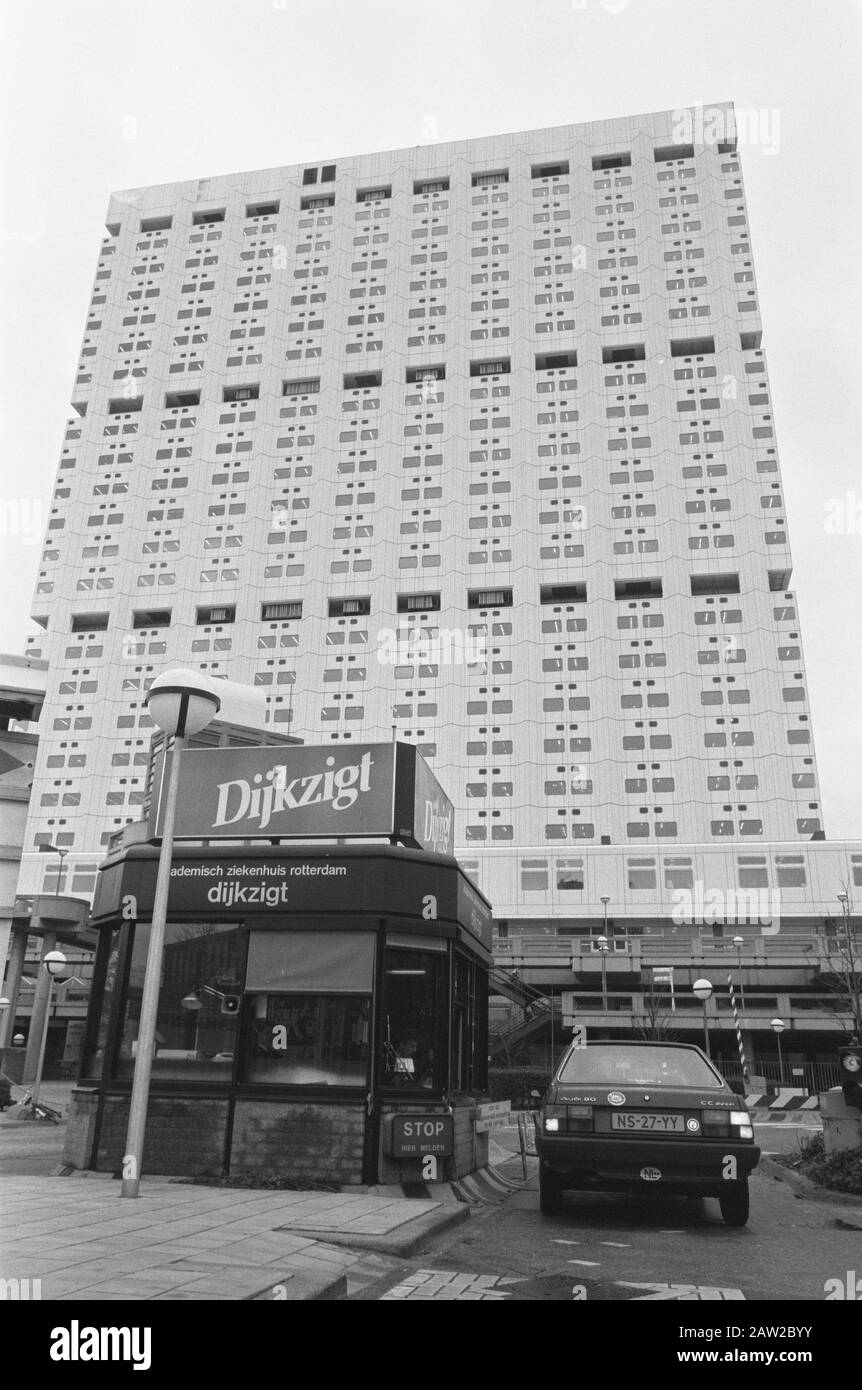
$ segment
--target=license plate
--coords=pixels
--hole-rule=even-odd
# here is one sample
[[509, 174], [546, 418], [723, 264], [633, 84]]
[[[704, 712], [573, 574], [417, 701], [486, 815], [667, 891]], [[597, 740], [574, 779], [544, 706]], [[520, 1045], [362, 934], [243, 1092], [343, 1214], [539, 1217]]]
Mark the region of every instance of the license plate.
[[682, 1134], [686, 1134], [685, 1119], [684, 1115], [655, 1112], [611, 1112], [610, 1119], [612, 1130]]

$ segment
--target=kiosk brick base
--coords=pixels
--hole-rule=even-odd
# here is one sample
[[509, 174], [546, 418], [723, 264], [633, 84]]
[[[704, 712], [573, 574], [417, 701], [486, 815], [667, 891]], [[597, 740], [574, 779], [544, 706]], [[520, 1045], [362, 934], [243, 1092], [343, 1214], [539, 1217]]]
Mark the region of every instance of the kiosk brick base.
[[299, 1181], [320, 1181], [344, 1185], [361, 1183], [365, 1117], [364, 1106], [328, 1105], [324, 1103], [271, 1103], [241, 1100], [236, 1102], [231, 1157], [231, 1173], [270, 1174]]

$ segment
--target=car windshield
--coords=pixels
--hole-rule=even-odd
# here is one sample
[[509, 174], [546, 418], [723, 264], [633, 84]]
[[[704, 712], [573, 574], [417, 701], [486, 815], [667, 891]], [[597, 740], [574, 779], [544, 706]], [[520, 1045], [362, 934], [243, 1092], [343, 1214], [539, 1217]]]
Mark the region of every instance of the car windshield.
[[719, 1089], [725, 1085], [702, 1056], [689, 1048], [645, 1047], [632, 1047], [625, 1045], [602, 1044], [573, 1049], [558, 1075], [558, 1081], [578, 1084], [663, 1085]]

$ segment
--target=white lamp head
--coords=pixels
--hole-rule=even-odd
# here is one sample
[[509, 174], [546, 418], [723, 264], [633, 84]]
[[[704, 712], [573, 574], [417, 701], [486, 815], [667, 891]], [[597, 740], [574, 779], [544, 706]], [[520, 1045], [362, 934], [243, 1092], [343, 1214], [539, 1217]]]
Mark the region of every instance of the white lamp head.
[[704, 1002], [710, 998], [713, 991], [713, 987], [710, 981], [704, 978], [700, 978], [693, 983], [692, 990], [693, 994], [699, 999]]
[[779, 1018], [773, 1018], [770, 1025], [774, 1032], [778, 1034], [784, 1031], [786, 1026], [783, 1020]]
[[53, 977], [60, 975], [64, 969], [67, 963], [67, 958], [61, 951], [50, 951], [44, 956], [42, 962]]
[[732, 943], [737, 949], [741, 948], [744, 944], [744, 938], [738, 935], [733, 937]]
[[177, 734], [188, 736], [201, 732], [212, 720], [220, 709], [221, 701], [215, 683], [203, 672], [182, 668], [165, 672], [153, 681], [145, 700], [148, 711], [155, 724], [170, 737]]
[[5, 997], [0, 998], [0, 1011], [4, 1011], [10, 1007], [11, 1002], [9, 998], [4, 996]]

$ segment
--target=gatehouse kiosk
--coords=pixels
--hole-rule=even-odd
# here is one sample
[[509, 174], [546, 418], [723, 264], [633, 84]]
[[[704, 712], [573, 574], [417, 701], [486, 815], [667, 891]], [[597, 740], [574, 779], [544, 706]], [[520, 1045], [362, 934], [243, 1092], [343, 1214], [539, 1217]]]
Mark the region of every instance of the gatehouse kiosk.
[[[457, 1178], [487, 1162], [487, 1133], [476, 1133], [477, 1107], [486, 1094], [488, 973], [491, 962], [491, 908], [451, 855], [452, 807], [413, 746], [396, 744], [193, 750], [184, 756], [143, 1164], [144, 1174], [222, 1175], [253, 1174], [337, 1185]], [[73, 1094], [64, 1162], [77, 1168], [118, 1171], [122, 1163], [158, 858], [156, 797], [149, 824], [127, 827], [121, 843], [102, 865], [91, 924], [100, 934], [80, 1076]], [[379, 842], [346, 839], [367, 834]]]

